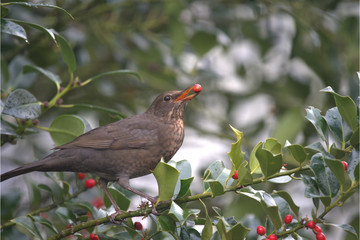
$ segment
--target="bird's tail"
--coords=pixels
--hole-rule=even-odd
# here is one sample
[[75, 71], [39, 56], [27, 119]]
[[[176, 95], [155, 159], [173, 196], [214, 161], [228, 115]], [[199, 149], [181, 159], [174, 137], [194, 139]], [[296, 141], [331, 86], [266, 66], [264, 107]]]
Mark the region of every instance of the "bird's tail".
[[17, 168], [8, 172], [4, 173], [0, 175], [0, 180], [1, 182], [6, 180], [10, 178], [16, 177], [16, 176], [28, 173], [34, 171], [41, 171], [41, 165], [40, 161], [37, 161]]

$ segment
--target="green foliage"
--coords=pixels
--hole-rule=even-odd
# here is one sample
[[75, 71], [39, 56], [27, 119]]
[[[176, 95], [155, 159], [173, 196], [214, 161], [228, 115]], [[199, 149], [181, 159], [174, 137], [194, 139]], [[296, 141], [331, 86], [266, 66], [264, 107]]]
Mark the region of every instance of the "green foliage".
[[59, 146], [69, 142], [85, 132], [86, 128], [86, 124], [83, 119], [77, 116], [73, 115], [61, 115], [54, 119], [50, 126], [48, 130], [56, 146]]
[[[179, 1], [150, 4], [143, 2], [82, 3], [75, 9], [70, 1], [60, 6], [21, 2], [1, 3], [1, 31], [12, 40], [4, 39], [7, 44], [1, 60], [2, 78], [1, 124], [2, 146], [42, 130], [49, 132], [55, 145], [64, 144], [90, 129], [89, 124], [79, 115], [86, 109], [97, 110], [107, 123], [126, 116], [118, 110], [118, 103], [124, 104], [126, 111], [134, 111], [132, 98], [134, 89], [143, 89], [141, 101], [154, 94], [143, 86], [167, 89], [176, 85], [174, 79], [198, 78], [206, 83], [212, 98], [218, 93], [226, 100], [228, 112], [245, 97], [264, 92], [274, 97], [274, 113], [266, 113], [266, 118], [277, 117], [276, 123], [271, 131], [273, 137], [257, 143], [250, 140], [261, 129], [267, 125], [265, 120], [251, 123], [247, 131], [242, 132], [231, 126], [237, 140], [232, 144], [226, 161], [217, 160], [206, 167], [202, 177], [203, 190], [195, 194], [191, 188], [196, 177], [191, 168], [191, 160], [160, 162], [153, 173], [158, 183], [158, 216], [153, 216], [151, 208], [144, 204], [137, 210], [129, 209], [131, 196], [112, 185], [108, 189], [123, 212], [116, 219], [125, 221], [121, 226], [108, 223], [111, 205], [105, 194], [101, 205], [96, 207], [88, 198], [90, 194], [103, 196], [95, 189], [85, 189], [83, 181], [76, 178], [76, 174], [46, 174], [49, 182], [37, 184], [28, 182], [32, 212], [18, 211], [21, 193], [17, 192], [1, 197], [2, 238], [21, 234], [33, 239], [61, 239], [71, 235], [76, 239], [85, 239], [84, 234], [96, 233], [103, 239], [159, 239], [165, 234], [175, 239], [254, 239], [254, 225], [248, 225], [247, 217], [237, 213], [236, 209], [262, 214], [255, 217], [259, 224], [266, 226], [266, 234], [275, 234], [280, 238], [291, 236], [295, 239], [301, 239], [307, 220], [313, 220], [330, 228], [339, 228], [358, 239], [358, 233], [350, 224], [330, 223], [327, 218], [335, 207], [347, 207], [349, 198], [359, 193], [359, 109], [353, 100], [359, 93], [350, 92], [351, 97], [337, 93], [339, 79], [350, 78], [341, 67], [332, 67], [333, 62], [339, 64], [345, 59], [336, 57], [331, 42], [339, 42], [334, 36], [344, 36], [343, 41], [352, 41], [343, 26], [349, 26], [344, 22], [338, 25], [344, 34], [331, 33], [320, 24], [313, 30], [310, 23], [323, 20], [316, 9], [329, 8], [318, 3], [309, 9], [306, 3], [284, 3], [280, 1], [278, 6], [285, 4], [296, 26], [296, 35], [292, 42], [303, 46], [292, 50], [291, 58], [301, 58], [308, 71], [312, 67], [321, 78], [298, 78], [295, 70], [279, 75], [276, 81], [264, 72], [259, 74], [253, 63], [237, 61], [236, 74], [247, 80], [243, 85], [249, 87], [247, 96], [237, 96], [235, 88], [227, 91], [225, 82], [215, 83], [227, 71], [212, 69], [211, 59], [212, 50], [233, 48], [239, 35], [254, 40], [262, 62], [271, 57], [273, 32], [255, 31], [273, 12], [283, 16], [288, 14], [268, 2], [237, 5], [232, 14], [244, 7], [255, 16], [245, 19], [231, 18], [226, 5], [207, 6], [209, 18], [201, 11], [201, 3], [184, 3]], [[294, 202], [301, 202], [285, 190], [271, 192], [271, 186], [284, 185], [291, 181], [305, 185], [304, 196], [313, 200], [313, 210], [308, 213]], [[54, 11], [64, 15], [55, 17], [49, 14], [41, 21], [11, 19], [12, 12], [29, 6], [31, 11]], [[96, 104], [94, 93], [110, 86], [114, 90], [114, 95], [104, 107]], [[139, 232], [134, 229], [132, 217], [149, 217], [152, 221], [148, 229]], [[90, 27], [73, 37], [65, 27], [74, 25], [73, 15], [82, 28], [86, 18]], [[340, 56], [344, 55], [352, 71], [354, 43], [348, 42]], [[252, 203], [248, 205], [224, 206], [221, 202], [231, 196]], [[188, 56], [193, 57], [203, 68], [197, 69], [185, 60], [187, 67], [182, 66], [181, 60]], [[321, 88], [334, 99], [335, 105], [318, 99], [325, 96], [316, 91]], [[37, 118], [51, 118], [48, 128], [38, 125]], [[296, 217], [290, 225], [285, 225], [283, 219], [288, 213]], [[213, 122], [231, 122], [231, 119], [219, 120], [215, 113], [210, 117]], [[308, 106], [305, 118], [302, 110], [305, 102], [319, 106]], [[311, 37], [320, 40], [318, 47], [308, 41]], [[325, 61], [314, 61], [312, 57], [319, 54]], [[290, 144], [297, 141], [300, 132], [303, 138], [302, 143]], [[190, 12], [199, 9], [199, 20]], [[317, 135], [320, 142], [307, 143]], [[306, 128], [306, 118], [314, 128]], [[341, 161], [349, 163], [345, 172]], [[220, 207], [215, 207], [212, 198], [218, 201]], [[81, 33], [90, 36], [81, 41]], [[231, 130], [220, 127], [222, 134]], [[20, 48], [13, 39], [21, 40]], [[205, 132], [204, 127], [191, 123]], [[232, 178], [237, 170], [238, 179]], [[89, 97], [82, 101], [82, 94]], [[75, 103], [63, 104], [63, 100]], [[20, 55], [27, 60], [18, 60]], [[307, 27], [302, 29], [303, 20]], [[311, 59], [305, 54], [310, 51]], [[293, 65], [295, 60], [288, 58]], [[36, 87], [38, 81], [43, 85]]]

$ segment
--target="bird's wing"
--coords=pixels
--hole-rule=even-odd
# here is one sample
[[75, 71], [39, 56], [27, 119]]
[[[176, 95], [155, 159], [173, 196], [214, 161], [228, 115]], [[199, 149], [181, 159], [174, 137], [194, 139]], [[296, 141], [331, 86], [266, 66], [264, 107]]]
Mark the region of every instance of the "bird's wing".
[[92, 130], [78, 137], [71, 142], [55, 148], [57, 149], [80, 148], [109, 149], [141, 148], [147, 148], [155, 144], [158, 140], [158, 132], [157, 123], [148, 119], [138, 118], [134, 119], [126, 119], [103, 126]]

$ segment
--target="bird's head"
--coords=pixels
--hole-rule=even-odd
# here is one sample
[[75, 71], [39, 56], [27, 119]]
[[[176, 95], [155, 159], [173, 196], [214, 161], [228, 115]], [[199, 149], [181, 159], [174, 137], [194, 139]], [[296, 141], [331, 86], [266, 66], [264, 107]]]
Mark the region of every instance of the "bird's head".
[[[195, 89], [195, 86], [201, 86], [197, 84], [187, 88], [182, 91], [171, 91], [161, 94], [155, 99], [150, 107], [146, 113], [155, 115], [155, 116], [168, 119], [180, 118], [182, 119], [185, 108], [188, 102], [199, 94], [201, 90]], [[195, 93], [190, 95], [188, 95], [192, 88]]]

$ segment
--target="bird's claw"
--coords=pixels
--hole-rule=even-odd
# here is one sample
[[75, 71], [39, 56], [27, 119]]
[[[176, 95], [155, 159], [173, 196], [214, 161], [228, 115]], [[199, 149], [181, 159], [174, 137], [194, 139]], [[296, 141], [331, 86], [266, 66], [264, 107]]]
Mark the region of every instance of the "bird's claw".
[[107, 216], [106, 216], [108, 220], [112, 223], [117, 225], [121, 225], [124, 220], [122, 218], [121, 220], [117, 220], [115, 219], [116, 217], [117, 216], [123, 213], [121, 211], [117, 211], [109, 215], [107, 213]]

